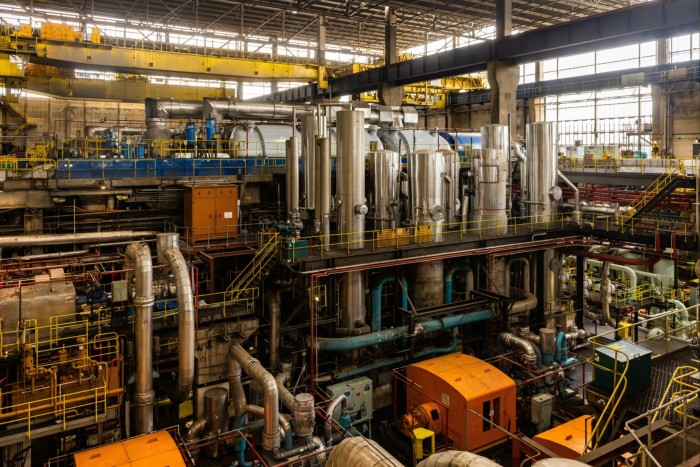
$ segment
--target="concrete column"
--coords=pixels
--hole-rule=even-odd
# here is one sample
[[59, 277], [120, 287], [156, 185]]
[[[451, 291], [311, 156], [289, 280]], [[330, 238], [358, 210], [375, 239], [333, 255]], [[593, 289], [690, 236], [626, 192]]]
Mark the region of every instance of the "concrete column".
[[506, 36], [512, 35], [512, 0], [496, 0], [496, 39], [500, 39]]
[[509, 117], [515, 119], [517, 115], [516, 91], [519, 80], [519, 67], [506, 62], [499, 60], [487, 63], [487, 75], [491, 91], [491, 124], [509, 124]]
[[[530, 99], [529, 112], [529, 123], [544, 121], [546, 120], [545, 103], [545, 98], [534, 98]], [[544, 75], [543, 62], [538, 60], [535, 64], [535, 81], [539, 82], [544, 81]]]
[[[393, 8], [387, 7], [385, 10], [385, 65], [389, 65], [398, 62], [397, 51], [397, 30], [395, 13]], [[380, 104], [392, 106], [401, 106], [404, 96], [404, 90], [403, 86], [397, 86], [392, 82], [381, 82], [378, 89]]]
[[[667, 97], [663, 92], [664, 84], [651, 84], [652, 110], [652, 140], [659, 143], [662, 155], [667, 149], [668, 131], [667, 127], [668, 113], [668, 104]], [[661, 39], [657, 41], [657, 64], [661, 65], [669, 63], [669, 41], [666, 39]]]
[[325, 54], [326, 44], [326, 27], [325, 16], [318, 16], [317, 25], [318, 26], [317, 33], [317, 50], [316, 50], [319, 66], [326, 66], [326, 58]]

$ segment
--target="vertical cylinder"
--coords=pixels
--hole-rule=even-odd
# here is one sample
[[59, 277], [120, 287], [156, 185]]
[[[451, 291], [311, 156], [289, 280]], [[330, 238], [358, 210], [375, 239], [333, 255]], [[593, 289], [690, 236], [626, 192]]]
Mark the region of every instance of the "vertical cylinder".
[[299, 150], [295, 135], [292, 138], [286, 141], [286, 175], [287, 197], [287, 207], [288, 217], [290, 220], [299, 218]]
[[351, 329], [360, 327], [364, 324], [366, 316], [365, 281], [363, 271], [354, 271], [346, 273], [342, 281], [340, 289], [340, 303], [341, 327], [347, 329]]
[[301, 116], [301, 153], [304, 178], [304, 189], [305, 205], [307, 210], [311, 210], [315, 209], [316, 193], [316, 174], [317, 168], [316, 163], [315, 150], [316, 146], [315, 141], [318, 134], [318, 119], [314, 114]]
[[[207, 390], [204, 394], [205, 416], [209, 424], [209, 431], [208, 435], [217, 438], [222, 433], [228, 431], [228, 392], [225, 388], [219, 387], [215, 387]], [[209, 458], [217, 458], [221, 456], [224, 450], [222, 443], [214, 442], [206, 446], [205, 453]]]
[[177, 249], [179, 249], [179, 233], [158, 233], [156, 236], [157, 253], [158, 263], [161, 264], [168, 264], [168, 260], [165, 255], [165, 251], [170, 247]]
[[[416, 237], [420, 241], [433, 241], [438, 242], [442, 241], [442, 235], [444, 220], [443, 200], [444, 158], [441, 153], [424, 150], [408, 154], [409, 200], [410, 214], [412, 225], [417, 228]], [[430, 227], [430, 233], [423, 234], [421, 228]]]
[[314, 421], [315, 417], [314, 398], [312, 394], [306, 393], [301, 393], [296, 395], [294, 399], [293, 412], [297, 437], [303, 440], [310, 436], [312, 436], [314, 432]]
[[509, 162], [505, 151], [492, 149], [472, 150], [472, 168], [474, 179], [474, 199], [472, 219], [478, 223], [475, 227], [482, 228], [494, 228], [497, 234], [506, 233], [508, 218], [506, 202], [506, 183], [508, 175]]
[[365, 150], [364, 113], [359, 111], [338, 111], [337, 116], [337, 154], [336, 183], [337, 197], [340, 203], [338, 210], [338, 224], [339, 230], [342, 235], [343, 248], [352, 249], [359, 249], [364, 248], [364, 226], [367, 209], [365, 202]]
[[442, 149], [438, 151], [443, 154], [444, 162], [443, 199], [444, 212], [445, 216], [445, 221], [448, 226], [457, 222], [458, 215], [460, 211], [459, 188], [460, 163], [459, 154], [449, 149]]
[[321, 225], [322, 242], [326, 251], [330, 248], [330, 222], [331, 200], [331, 171], [330, 148], [330, 137], [317, 138], [317, 146], [319, 154], [320, 167], [319, 182], [319, 189], [317, 194], [319, 199], [319, 208], [315, 214], [320, 217]]
[[444, 296], [444, 269], [442, 260], [431, 261], [419, 263], [414, 266], [414, 276], [415, 278], [413, 290], [413, 298], [412, 302], [416, 309], [419, 309], [436, 306], [443, 304]]
[[399, 206], [400, 172], [401, 168], [400, 157], [397, 152], [382, 150], [367, 153], [370, 185], [369, 196], [369, 205], [370, 217], [374, 220], [374, 230], [392, 229], [396, 227], [399, 220], [400, 211]]
[[481, 126], [481, 148], [486, 149], [492, 149], [505, 151], [509, 151], [510, 145], [509, 127], [507, 125], [495, 124]]
[[557, 183], [557, 142], [558, 138], [556, 122], [538, 122], [528, 124], [526, 132], [527, 150], [526, 167], [527, 171], [528, 201], [528, 215], [532, 217], [531, 222], [538, 223], [551, 222], [556, 211], [556, 204], [561, 197], [561, 191]]

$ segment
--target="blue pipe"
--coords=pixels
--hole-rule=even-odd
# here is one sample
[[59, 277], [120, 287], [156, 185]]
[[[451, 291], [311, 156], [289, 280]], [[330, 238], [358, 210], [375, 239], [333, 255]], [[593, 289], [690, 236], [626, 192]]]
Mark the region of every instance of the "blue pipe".
[[464, 264], [458, 264], [450, 267], [445, 274], [444, 287], [444, 303], [448, 304], [453, 302], [453, 276], [458, 272], [472, 272], [471, 266]]
[[[365, 374], [370, 371], [403, 363], [406, 359], [403, 357], [395, 357], [387, 359], [381, 360], [368, 365], [352, 369], [335, 375], [335, 379], [344, 379]], [[432, 347], [415, 353], [414, 358], [422, 358], [431, 355], [441, 355], [451, 353], [455, 351], [459, 342], [455, 335], [451, 344], [446, 347]]]
[[[370, 333], [364, 335], [340, 338], [316, 338], [316, 345], [319, 350], [334, 351], [346, 351], [358, 349], [381, 344], [381, 343], [392, 342], [408, 333], [408, 326], [401, 326], [394, 328]], [[463, 314], [454, 315], [439, 319], [435, 319], [415, 324], [421, 326], [424, 332], [432, 332], [445, 329], [451, 329], [464, 324], [470, 324], [490, 320], [493, 316], [491, 309], [486, 309]]]
[[[238, 461], [238, 465], [242, 467], [252, 467], [252, 462], [246, 461], [245, 458], [246, 442], [241, 435], [241, 437], [235, 441], [234, 449], [237, 453]], [[236, 416], [234, 420], [234, 428], [242, 428], [245, 423], [245, 415], [243, 416]]]
[[[380, 331], [381, 329], [381, 312], [382, 314], [381, 303], [382, 291], [384, 286], [389, 283], [395, 282], [396, 278], [392, 276], [383, 277], [373, 288], [372, 287], [370, 300], [371, 304], [371, 328], [373, 332]], [[401, 293], [401, 306], [404, 310], [408, 308], [408, 301], [405, 292], [407, 289], [407, 282], [405, 278], [401, 278], [401, 282], [403, 286]]]
[[568, 348], [566, 336], [564, 332], [560, 331], [557, 335], [556, 340], [556, 347], [554, 359], [563, 366], [569, 366], [574, 364], [578, 362], [577, 358], [572, 357], [568, 357]]

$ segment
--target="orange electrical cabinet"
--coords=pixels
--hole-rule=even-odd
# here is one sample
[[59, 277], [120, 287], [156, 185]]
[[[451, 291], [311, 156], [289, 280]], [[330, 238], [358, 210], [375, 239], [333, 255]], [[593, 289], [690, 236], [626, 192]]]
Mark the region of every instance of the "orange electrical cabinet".
[[186, 467], [181, 453], [175, 441], [167, 431], [160, 431], [137, 437], [74, 454], [74, 460], [76, 467]]
[[238, 185], [195, 185], [185, 187], [185, 200], [184, 219], [188, 243], [194, 243], [202, 241], [229, 238], [234, 237], [238, 232]]
[[575, 459], [583, 455], [585, 449], [586, 441], [592, 432], [594, 416], [582, 416], [562, 424], [536, 435], [533, 439], [557, 454], [563, 458]]
[[489, 421], [509, 431], [516, 430], [516, 386], [514, 381], [499, 369], [473, 356], [454, 353], [407, 366], [407, 377], [411, 382], [407, 387], [407, 404], [409, 411], [423, 403], [434, 402], [440, 407], [441, 431], [451, 439], [456, 449], [478, 452], [506, 440], [508, 436], [502, 430], [493, 426]]

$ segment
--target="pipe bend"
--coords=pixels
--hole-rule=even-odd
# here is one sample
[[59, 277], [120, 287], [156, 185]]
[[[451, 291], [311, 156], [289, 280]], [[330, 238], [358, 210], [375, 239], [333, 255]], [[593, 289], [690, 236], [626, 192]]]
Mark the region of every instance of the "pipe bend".
[[498, 335], [498, 339], [506, 346], [512, 348], [516, 348], [522, 351], [527, 364], [540, 366], [541, 362], [541, 353], [536, 345], [532, 342], [526, 339], [519, 337], [512, 333], [508, 332], [503, 332]]

